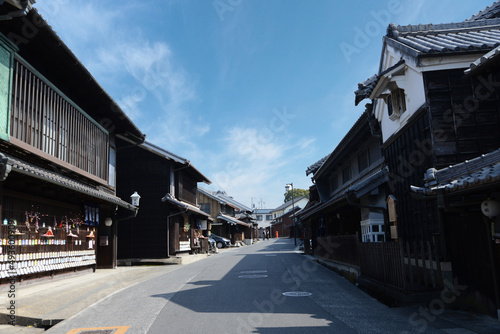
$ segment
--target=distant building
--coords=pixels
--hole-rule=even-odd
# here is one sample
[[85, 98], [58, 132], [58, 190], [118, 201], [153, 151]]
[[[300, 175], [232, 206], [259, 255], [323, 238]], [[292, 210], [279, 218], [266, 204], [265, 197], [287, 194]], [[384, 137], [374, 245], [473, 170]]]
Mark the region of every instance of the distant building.
[[289, 237], [296, 236], [294, 232], [293, 221], [293, 212], [297, 212], [304, 208], [308, 204], [309, 200], [307, 196], [303, 196], [289, 201], [270, 211], [273, 219], [270, 225], [270, 229], [271, 237], [275, 237], [278, 231], [278, 236]]
[[257, 237], [256, 224], [251, 209], [235, 200], [222, 191], [213, 192], [199, 187], [198, 190], [197, 201], [203, 211], [209, 214], [213, 220], [209, 227], [210, 233], [230, 239], [233, 245], [240, 241], [250, 245]]
[[274, 209], [255, 209], [254, 211], [255, 219], [258, 225], [259, 229], [268, 227], [272, 221], [273, 219], [272, 210]]

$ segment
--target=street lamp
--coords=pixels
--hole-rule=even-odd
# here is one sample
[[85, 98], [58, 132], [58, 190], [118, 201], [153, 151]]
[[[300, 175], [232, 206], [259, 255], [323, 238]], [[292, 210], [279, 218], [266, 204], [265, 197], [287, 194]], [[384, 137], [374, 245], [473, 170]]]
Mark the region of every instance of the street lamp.
[[[293, 183], [289, 183], [291, 184], [286, 184], [285, 188], [287, 192], [291, 190], [292, 196], [292, 214], [291, 216], [295, 214], [294, 209], [294, 196], [293, 187]], [[293, 231], [294, 235], [294, 242], [295, 246], [297, 245], [296, 238], [295, 220], [295, 216], [292, 220]]]

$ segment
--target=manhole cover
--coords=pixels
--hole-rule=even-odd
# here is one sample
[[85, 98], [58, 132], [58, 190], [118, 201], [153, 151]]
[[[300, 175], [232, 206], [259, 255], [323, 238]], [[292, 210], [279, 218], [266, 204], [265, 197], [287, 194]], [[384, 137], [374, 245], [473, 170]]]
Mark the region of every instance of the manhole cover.
[[255, 275], [243, 275], [237, 276], [240, 278], [265, 278], [269, 276], [267, 275], [259, 275], [253, 274]]
[[282, 293], [284, 296], [295, 297], [300, 297], [311, 296], [312, 294], [312, 293], [300, 291], [294, 291], [290, 292], [286, 292]]
[[256, 270], [252, 271], [241, 271], [241, 274], [258, 274], [267, 273], [267, 270]]

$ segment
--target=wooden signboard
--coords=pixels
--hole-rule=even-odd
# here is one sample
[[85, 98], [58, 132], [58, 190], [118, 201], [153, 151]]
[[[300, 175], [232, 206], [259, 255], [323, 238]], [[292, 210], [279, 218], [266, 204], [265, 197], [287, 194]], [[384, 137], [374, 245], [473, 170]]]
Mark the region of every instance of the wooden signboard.
[[393, 195], [389, 195], [388, 199], [387, 200], [387, 205], [389, 218], [389, 222], [395, 222], [397, 221], [396, 204], [396, 199]]
[[398, 240], [397, 223], [396, 200], [396, 199], [393, 195], [389, 195], [388, 199], [387, 200], [387, 207], [389, 219], [389, 222], [394, 224], [390, 227], [391, 238]]

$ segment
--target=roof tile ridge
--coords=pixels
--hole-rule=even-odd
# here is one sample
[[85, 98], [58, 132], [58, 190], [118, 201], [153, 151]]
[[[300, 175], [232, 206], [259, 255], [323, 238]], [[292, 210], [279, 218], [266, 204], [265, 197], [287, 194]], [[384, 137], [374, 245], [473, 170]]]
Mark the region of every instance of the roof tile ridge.
[[500, 7], [500, 0], [497, 0], [492, 4], [481, 10], [464, 21], [474, 21], [481, 17], [490, 13], [497, 8]]
[[500, 28], [500, 18], [495, 18], [491, 19], [486, 19], [474, 21], [467, 21], [451, 23], [430, 24], [406, 25], [398, 25], [391, 23], [388, 27], [387, 32], [387, 36], [391, 38], [396, 38], [403, 34], [407, 35], [410, 34], [433, 33], [453, 32], [457, 32], [467, 30], [497, 26]]

